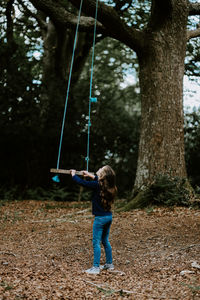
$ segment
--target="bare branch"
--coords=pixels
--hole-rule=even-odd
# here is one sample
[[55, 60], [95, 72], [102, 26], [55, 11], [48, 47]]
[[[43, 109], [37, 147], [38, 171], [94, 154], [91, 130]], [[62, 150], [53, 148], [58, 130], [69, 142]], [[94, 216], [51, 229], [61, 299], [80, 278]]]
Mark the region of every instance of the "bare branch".
[[190, 17], [192, 15], [200, 15], [200, 3], [198, 2], [199, 3], [195, 2], [197, 3], [191, 3], [190, 1], [189, 6], [189, 13]]
[[[140, 51], [145, 40], [143, 32], [130, 27], [120, 18], [120, 16], [113, 7], [108, 6], [101, 2], [99, 2], [98, 9], [97, 32], [101, 33], [105, 36], [109, 36], [124, 43], [132, 49], [136, 51]], [[49, 16], [56, 26], [65, 27], [76, 27], [78, 17], [68, 11], [56, 1], [52, 0], [30, 0], [33, 5], [38, 9], [43, 11]], [[93, 32], [94, 22], [94, 18], [96, 6], [96, 0], [85, 0], [83, 3], [82, 10], [88, 17], [81, 16], [79, 30], [87, 32]], [[79, 10], [80, 0], [69, 0]]]
[[[58, 3], [51, 0], [47, 1], [43, 0], [30, 0], [36, 9], [42, 10], [44, 12], [49, 16], [54, 23], [55, 25], [60, 26], [70, 27], [74, 28], [77, 24], [78, 18], [77, 16], [71, 13], [66, 10]], [[94, 19], [90, 17], [81, 16], [80, 21], [80, 31], [91, 32], [93, 32], [94, 23]], [[97, 22], [97, 31], [100, 33], [104, 33], [105, 30], [101, 23]]]
[[[99, 22], [103, 25], [106, 31], [107, 35], [117, 40], [122, 42], [137, 52], [141, 50], [144, 40], [144, 36], [143, 32], [140, 31], [128, 26], [120, 17], [120, 16], [113, 7], [107, 5], [102, 2], [99, 2], [98, 7], [98, 13], [97, 17]], [[83, 12], [87, 15], [91, 17], [95, 16], [96, 1], [94, 0], [85, 0], [83, 3]], [[69, 0], [74, 6], [78, 8], [80, 3], [80, 0]]]
[[187, 32], [187, 38], [188, 40], [192, 38], [200, 37], [200, 27], [195, 30], [192, 30]]
[[15, 255], [14, 253], [5, 251], [4, 253], [4, 251], [0, 251], [0, 256], [2, 254], [14, 256], [16, 257], [16, 253]]

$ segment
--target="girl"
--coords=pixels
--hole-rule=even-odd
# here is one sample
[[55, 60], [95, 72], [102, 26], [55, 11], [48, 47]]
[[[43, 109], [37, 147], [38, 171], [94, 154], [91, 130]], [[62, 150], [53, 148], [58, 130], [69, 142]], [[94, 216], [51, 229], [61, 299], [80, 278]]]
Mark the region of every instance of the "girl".
[[109, 235], [110, 228], [112, 221], [112, 217], [111, 206], [114, 201], [116, 194], [117, 190], [115, 182], [115, 173], [110, 166], [104, 166], [97, 171], [96, 176], [86, 171], [83, 172], [84, 177], [89, 177], [93, 181], [83, 180], [77, 175], [75, 170], [71, 170], [72, 179], [77, 183], [85, 187], [91, 188], [93, 190], [92, 203], [92, 213], [95, 217], [93, 225], [93, 250], [94, 254], [93, 267], [85, 271], [86, 273], [91, 274], [100, 274], [100, 267], [101, 247], [100, 243], [102, 242], [105, 250], [106, 258], [106, 263], [103, 267], [103, 269], [114, 269], [112, 261], [112, 249], [108, 239]]

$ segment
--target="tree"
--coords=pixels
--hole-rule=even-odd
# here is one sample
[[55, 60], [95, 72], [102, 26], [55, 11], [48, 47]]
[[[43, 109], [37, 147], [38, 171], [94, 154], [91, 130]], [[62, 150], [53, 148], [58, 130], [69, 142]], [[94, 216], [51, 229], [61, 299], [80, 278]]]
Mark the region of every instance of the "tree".
[[[40, 186], [47, 187], [51, 185], [49, 170], [56, 162], [60, 126], [54, 123], [56, 118], [61, 124], [65, 93], [59, 91], [55, 99], [48, 91], [46, 109], [43, 101], [45, 87], [41, 84], [45, 77], [41, 74], [53, 75], [46, 82], [51, 90], [51, 78], [58, 76], [55, 72], [55, 65], [54, 55], [51, 50], [50, 44], [46, 43], [43, 51], [41, 32], [42, 28], [48, 27], [53, 21], [46, 17], [43, 25], [38, 26], [35, 22], [36, 18], [41, 24], [44, 12], [34, 10], [28, 1], [13, 4], [13, 1], [4, 1], [0, 11], [0, 16], [2, 21], [0, 25], [1, 35], [0, 63], [2, 67], [0, 81], [0, 124], [2, 129], [0, 153], [2, 160], [2, 167], [1, 184], [7, 189], [19, 184], [19, 195], [22, 191]], [[94, 67], [94, 93], [99, 99], [98, 103], [93, 105], [92, 118], [91, 151], [90, 160], [90, 169], [95, 170], [100, 167], [102, 163], [111, 163], [119, 174], [118, 178], [120, 183], [119, 192], [121, 194], [132, 186], [132, 180], [135, 175], [138, 140], [138, 122], [139, 118], [138, 111], [134, 111], [135, 104], [138, 108], [138, 94], [134, 91], [133, 87], [121, 88], [121, 84], [124, 80], [124, 72], [128, 71], [130, 65], [135, 64], [135, 55], [119, 42], [108, 38], [103, 39], [98, 36], [95, 49], [96, 59]], [[91, 56], [85, 57], [86, 61], [78, 83], [70, 94], [70, 101], [67, 113], [65, 133], [63, 141], [61, 165], [71, 168], [85, 168], [87, 133], [88, 100], [90, 75]], [[50, 68], [48, 73], [44, 72], [49, 63], [46, 64], [46, 54], [49, 58]], [[7, 37], [8, 28], [11, 28], [10, 35], [13, 39]], [[78, 67], [72, 72], [76, 79]], [[61, 88], [66, 91], [66, 81]], [[55, 40], [51, 39], [52, 43], [58, 41], [55, 33]], [[81, 46], [76, 56], [81, 54]], [[66, 178], [61, 178], [66, 186]], [[11, 44], [16, 43], [16, 50]], [[74, 27], [72, 31], [71, 36], [74, 36]], [[74, 42], [72, 37], [69, 46]], [[63, 69], [70, 64], [67, 62]], [[8, 49], [12, 50], [8, 56]], [[123, 55], [123, 64], [120, 62]], [[104, 80], [101, 79], [104, 73]], [[50, 32], [46, 35], [50, 37]]]
[[[184, 64], [187, 42], [192, 38], [200, 37], [200, 27], [194, 30], [188, 31], [187, 26], [189, 16], [196, 15], [200, 15], [200, 4], [196, 2], [190, 2], [186, 0], [167, 0], [163, 1], [151, 0], [151, 8], [147, 25], [143, 28], [138, 29], [136, 25], [131, 25], [126, 22], [126, 18], [121, 17], [114, 0], [111, 7], [100, 1], [98, 12], [98, 32], [111, 37], [123, 43], [136, 52], [139, 63], [139, 76], [141, 96], [141, 128], [137, 171], [135, 183], [135, 188], [139, 188], [152, 181], [157, 173], [166, 174], [171, 176], [186, 177], [183, 123], [183, 86]], [[81, 24], [84, 31], [91, 31], [91, 23], [89, 22], [94, 15], [96, 1], [92, 0], [85, 0], [83, 3], [83, 11], [88, 17], [82, 17]], [[61, 7], [54, 0], [32, 0], [31, 2], [40, 6], [51, 14], [52, 18], [57, 19]], [[67, 19], [72, 25], [75, 18], [70, 19], [64, 12], [60, 15], [59, 22], [64, 25]], [[128, 7], [134, 10], [135, 2], [125, 1], [121, 1], [121, 8]], [[80, 2], [79, 0], [71, 0], [69, 1], [78, 8]]]
[[[190, 15], [199, 15], [199, 4], [185, 1], [163, 1], [164, 8], [156, 1], [152, 1], [150, 13], [149, 8], [150, 1], [116, 1], [108, 0], [99, 2], [97, 29], [97, 41], [105, 39], [104, 48], [112, 43], [104, 37], [113, 38], [126, 47], [137, 54], [140, 67], [140, 78], [142, 109], [140, 148], [135, 188], [137, 188], [153, 180], [155, 173], [163, 173], [184, 177], [186, 173], [184, 163], [182, 96], [182, 79], [184, 68], [185, 45], [189, 45], [187, 51], [193, 52], [195, 58], [189, 58], [186, 62], [187, 72], [198, 75], [199, 53], [194, 38], [199, 35], [199, 28], [186, 33], [186, 25]], [[33, 139], [27, 153], [37, 152], [42, 157], [37, 157], [40, 174], [37, 178], [44, 178], [41, 165], [46, 165], [46, 173], [49, 168], [49, 161], [52, 161], [52, 147], [54, 152], [58, 134], [60, 121], [66, 90], [66, 79], [69, 67], [74, 31], [77, 21], [77, 11], [80, 1], [72, 1], [74, 6], [70, 5], [68, 1], [39, 0], [23, 1], [10, 1], [3, 1], [2, 9], [6, 8], [7, 27], [0, 32], [7, 32], [1, 39], [0, 59], [2, 78], [1, 95], [3, 100], [1, 105], [2, 115], [1, 121], [6, 119], [13, 135], [13, 128], [22, 130], [30, 118], [34, 121], [40, 135], [39, 139], [43, 141], [43, 152], [32, 149]], [[135, 146], [133, 141], [137, 140], [137, 134], [130, 134], [134, 124], [131, 120], [131, 115], [124, 112], [121, 107], [130, 108], [134, 92], [130, 87], [122, 93], [117, 90], [117, 80], [116, 76], [112, 85], [112, 77], [106, 77], [103, 68], [94, 89], [106, 91], [100, 97], [105, 105], [100, 104], [98, 110], [105, 114], [112, 113], [112, 122], [104, 116], [102, 127], [98, 122], [98, 118], [103, 118], [96, 112], [97, 126], [93, 128], [95, 138], [94, 144], [101, 139], [106, 150], [96, 157], [103, 161], [105, 157], [110, 157], [112, 162], [117, 162], [118, 167], [125, 165], [135, 164]], [[91, 46], [94, 21], [95, 0], [84, 0], [83, 10], [85, 14], [81, 17], [78, 46], [75, 61], [73, 83], [79, 78]], [[80, 125], [77, 116], [81, 115], [82, 103], [76, 98], [70, 105], [70, 126], [66, 128], [70, 134], [70, 145], [78, 136], [77, 149], [82, 153], [86, 130], [80, 131]], [[29, 41], [40, 35], [41, 32], [43, 37], [44, 53], [43, 66], [29, 57], [34, 50]], [[15, 21], [13, 8], [16, 3], [24, 15]], [[72, 154], [74, 148], [67, 146], [63, 152], [71, 155], [72, 164], [77, 160]], [[42, 67], [43, 79], [42, 91], [40, 91], [41, 73], [33, 78], [33, 73], [38, 72], [38, 66]], [[82, 86], [89, 74], [86, 68], [83, 75]], [[22, 61], [21, 51], [23, 51], [23, 58], [27, 65], [27, 72]], [[124, 57], [123, 53], [115, 66], [119, 65]], [[30, 1], [36, 7], [37, 11], [30, 7]], [[186, 42], [192, 36], [192, 45]], [[120, 75], [123, 68], [116, 67]], [[17, 71], [16, 85], [13, 75]], [[32, 130], [34, 126], [29, 126], [27, 133]], [[74, 88], [72, 96], [76, 96], [77, 92]], [[11, 137], [5, 129], [5, 137]], [[126, 104], [125, 97], [129, 97], [130, 101]], [[114, 132], [108, 128], [115, 128], [119, 129]], [[27, 106], [31, 111], [26, 114]], [[123, 119], [129, 123], [123, 125]], [[181, 17], [175, 19], [179, 12]], [[128, 146], [132, 138], [132, 146]], [[86, 103], [89, 96], [85, 95]], [[44, 129], [41, 133], [41, 123]], [[17, 83], [24, 77], [23, 82]], [[3, 21], [0, 28], [4, 28]], [[39, 119], [37, 113], [41, 111]], [[38, 49], [42, 51], [41, 44]], [[176, 116], [178, 125], [176, 129]], [[17, 135], [22, 137], [21, 132]], [[21, 124], [19, 128], [17, 121]], [[124, 138], [127, 134], [128, 139]]]

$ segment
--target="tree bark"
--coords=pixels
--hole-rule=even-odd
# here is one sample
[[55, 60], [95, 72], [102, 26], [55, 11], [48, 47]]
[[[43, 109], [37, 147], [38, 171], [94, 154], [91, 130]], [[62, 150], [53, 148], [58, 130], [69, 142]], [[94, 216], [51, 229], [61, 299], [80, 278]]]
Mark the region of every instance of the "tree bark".
[[[153, 181], [156, 175], [161, 174], [167, 174], [172, 177], [186, 177], [185, 159], [184, 155], [183, 104], [183, 85], [184, 65], [187, 37], [186, 27], [188, 14], [186, 1], [180, 1], [176, 4], [174, 0], [173, 6], [165, 17], [155, 22], [155, 16], [153, 19], [154, 23], [150, 22], [150, 26], [146, 33], [146, 44], [142, 53], [138, 54], [140, 69], [139, 75], [141, 92], [141, 130], [139, 146], [139, 153], [135, 185], [135, 189], [138, 189]], [[160, 13], [157, 18], [161, 17]]]

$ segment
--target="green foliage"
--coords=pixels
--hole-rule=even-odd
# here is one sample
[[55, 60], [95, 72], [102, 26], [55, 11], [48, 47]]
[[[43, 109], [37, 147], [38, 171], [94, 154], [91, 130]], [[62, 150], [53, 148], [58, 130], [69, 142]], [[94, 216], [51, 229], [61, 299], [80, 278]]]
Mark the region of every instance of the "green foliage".
[[[199, 67], [200, 69], [200, 55], [199, 38], [194, 38], [196, 39], [190, 39], [188, 43], [187, 44], [187, 48], [185, 62], [185, 74], [193, 79], [193, 81], [196, 76], [196, 78], [200, 76]], [[197, 16], [190, 16], [188, 22], [188, 29], [191, 30], [195, 30], [198, 28], [199, 24], [199, 17]]]
[[150, 8], [151, 6], [149, 1], [145, 0], [141, 1], [142, 0], [129, 1], [131, 0], [104, 0], [103, 2], [114, 7], [117, 12], [124, 18], [129, 25], [129, 26], [133, 26], [138, 29], [144, 28], [146, 25], [150, 15]]
[[149, 185], [144, 193], [144, 197], [146, 201], [146, 204], [150, 205], [163, 206], [161, 205], [168, 206], [189, 206], [190, 204], [190, 191], [187, 186], [187, 180], [182, 178], [174, 177], [176, 178], [171, 178], [170, 176], [166, 175], [158, 175], [150, 186]]
[[200, 289], [200, 285], [199, 287], [198, 282], [195, 282], [192, 284], [181, 283], [183, 286], [187, 287], [191, 290], [192, 294], [192, 299], [194, 300], [196, 299], [196, 295], [198, 296]]
[[200, 76], [199, 67], [200, 69], [200, 51], [198, 38], [189, 42], [187, 46], [187, 56], [185, 62], [185, 74], [189, 76], [193, 76], [198, 77]]
[[4, 291], [8, 291], [14, 288], [13, 287], [13, 286], [8, 284], [7, 282], [3, 281], [0, 283], [1, 288], [2, 286], [4, 290]]
[[62, 199], [64, 202], [64, 198], [66, 198], [68, 194], [67, 193], [64, 188], [58, 188], [56, 185], [55, 187], [49, 190], [46, 190], [40, 187], [38, 187], [31, 189], [27, 189], [26, 194], [26, 199], [41, 200], [56, 200], [58, 196], [58, 199]]
[[[6, 26], [9, 25], [5, 23], [0, 25], [2, 33], [0, 40], [1, 45], [0, 50], [0, 114], [1, 142], [0, 152], [1, 160], [1, 169], [0, 180], [2, 186], [6, 186], [10, 194], [4, 196], [10, 198], [17, 194], [16, 185], [22, 184], [27, 185], [30, 177], [30, 173], [36, 161], [32, 158], [36, 150], [34, 146], [36, 145], [40, 135], [38, 123], [40, 112], [38, 102], [40, 90], [39, 78], [41, 70], [39, 61], [32, 57], [30, 59], [30, 54], [37, 46], [33, 37], [30, 42], [27, 35], [37, 31], [32, 27], [32, 32], [29, 28], [22, 28], [22, 23], [18, 26], [13, 26], [12, 38], [8, 39], [6, 35]], [[31, 22], [27, 16], [25, 20], [27, 25]], [[2, 8], [0, 12], [1, 14], [5, 13]], [[29, 168], [29, 175], [27, 171]]]
[[68, 193], [70, 192], [65, 189], [67, 188], [62, 188], [55, 186], [54, 189], [50, 190], [49, 194], [50, 198], [48, 199], [56, 201], [62, 201], [71, 200], [70, 195], [71, 197], [71, 193]]
[[200, 178], [200, 150], [199, 152], [200, 146], [200, 110], [194, 110], [194, 111], [185, 115], [185, 152], [187, 171], [192, 185], [199, 194]]
[[5, 201], [22, 200], [26, 199], [27, 200], [45, 200], [65, 202], [74, 201], [90, 201], [91, 199], [91, 192], [87, 190], [83, 190], [78, 186], [74, 185], [74, 188], [72, 188], [67, 185], [63, 186], [61, 185], [53, 184], [50, 188], [46, 188], [46, 189], [41, 187], [27, 188], [22, 190], [20, 186], [14, 186], [9, 188], [7, 187], [1, 187], [0, 190], [0, 206], [4, 205]]
[[8, 189], [9, 188], [5, 187], [1, 186], [0, 191], [0, 199], [3, 206], [3, 200], [5, 201], [9, 200], [13, 200], [18, 199], [20, 198], [19, 194], [19, 190], [17, 186], [13, 186]]

